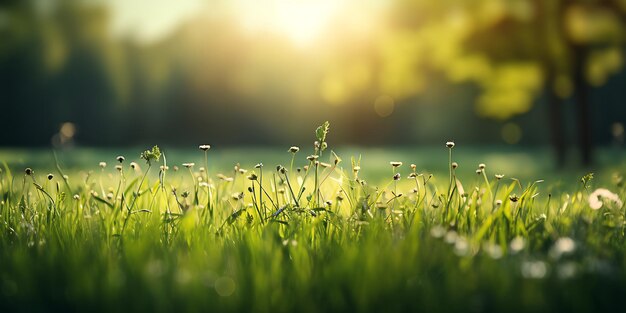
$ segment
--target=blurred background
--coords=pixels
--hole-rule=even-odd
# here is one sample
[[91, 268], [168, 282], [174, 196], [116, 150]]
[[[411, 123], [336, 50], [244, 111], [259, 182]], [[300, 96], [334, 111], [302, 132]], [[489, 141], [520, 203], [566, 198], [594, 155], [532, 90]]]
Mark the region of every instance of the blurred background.
[[592, 163], [594, 147], [623, 147], [626, 116], [626, 73], [623, 66], [626, 43], [626, 0], [176, 0], [76, 0], [0, 0], [0, 147], [134, 146], [156, 143], [180, 147], [205, 143], [224, 146], [305, 144], [312, 140], [314, 128], [325, 120], [331, 121], [330, 145], [397, 146], [443, 145], [448, 139], [468, 145], [505, 145], [550, 147], [557, 165], [574, 157], [575, 162]]

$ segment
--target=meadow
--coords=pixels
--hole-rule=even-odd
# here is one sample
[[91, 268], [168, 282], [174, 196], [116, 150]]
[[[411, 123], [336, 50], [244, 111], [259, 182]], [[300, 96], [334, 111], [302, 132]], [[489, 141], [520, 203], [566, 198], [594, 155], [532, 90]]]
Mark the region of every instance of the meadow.
[[531, 149], [527, 151], [463, 147], [457, 143], [443, 141], [439, 147], [386, 149], [339, 148], [329, 147], [329, 124], [319, 126], [309, 146], [247, 149], [223, 149], [200, 144], [195, 151], [154, 147], [144, 151], [82, 150], [59, 151], [53, 156], [50, 150], [2, 150], [0, 156], [4, 164], [0, 177], [0, 312], [143, 311], [166, 312], [228, 311], [283, 312], [385, 312], [408, 311], [441, 312], [553, 312], [626, 311], [625, 185], [619, 151], [603, 151], [596, 169], [555, 171], [547, 150]]

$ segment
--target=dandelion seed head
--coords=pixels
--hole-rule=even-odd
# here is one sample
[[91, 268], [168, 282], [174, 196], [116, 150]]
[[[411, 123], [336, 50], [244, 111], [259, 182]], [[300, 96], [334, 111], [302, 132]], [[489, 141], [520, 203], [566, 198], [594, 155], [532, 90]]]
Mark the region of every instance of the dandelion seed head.
[[100, 162], [99, 163], [99, 167], [104, 168], [107, 166], [107, 163], [103, 161], [102, 161]]
[[478, 166], [478, 167], [480, 170], [484, 170], [486, 167], [486, 165], [484, 163], [480, 163]]
[[182, 164], [185, 168], [189, 169], [192, 168], [195, 164], [196, 163], [184, 163]]
[[394, 181], [397, 181], [401, 179], [401, 177], [400, 173], [395, 173], [393, 177]]
[[600, 209], [604, 205], [606, 205], [617, 208], [621, 208], [623, 206], [623, 202], [621, 200], [618, 195], [605, 188], [599, 188], [589, 195], [588, 202], [591, 209], [596, 210]]
[[30, 176], [31, 175], [35, 172], [30, 168], [26, 168], [25, 170], [25, 174]]
[[289, 152], [293, 153], [297, 153], [300, 149], [299, 147], [295, 146], [291, 146], [288, 151]]
[[116, 159], [119, 163], [123, 163], [125, 159], [125, 157], [120, 155], [121, 156], [117, 156]]
[[51, 173], [50, 172], [47, 176], [47, 177], [48, 180], [52, 180], [54, 177], [55, 176]]
[[448, 141], [447, 143], [446, 141], [446, 146], [451, 149], [455, 146], [455, 143], [452, 141]]
[[457, 162], [453, 162], [451, 165], [453, 169], [459, 168], [458, 167], [458, 163]]
[[208, 151], [211, 147], [211, 146], [207, 144], [202, 144], [204, 145], [199, 145], [199, 149], [203, 151]]
[[495, 178], [498, 180], [500, 180], [505, 176], [502, 174], [495, 174]]
[[120, 166], [119, 164], [115, 166], [115, 169], [120, 172], [121, 172], [123, 168], [121, 164]]
[[398, 161], [392, 161], [391, 160], [390, 165], [395, 168], [399, 167], [403, 165], [403, 163]]

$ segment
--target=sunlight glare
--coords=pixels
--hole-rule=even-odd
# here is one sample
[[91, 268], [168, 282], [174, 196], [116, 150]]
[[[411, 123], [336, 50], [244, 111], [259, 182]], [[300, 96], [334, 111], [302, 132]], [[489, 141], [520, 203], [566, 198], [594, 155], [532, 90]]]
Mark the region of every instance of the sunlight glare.
[[341, 9], [341, 1], [325, 0], [300, 0], [296, 1], [282, 0], [276, 0], [274, 1], [261, 1], [257, 2], [241, 1], [238, 4], [241, 9], [238, 13], [241, 22], [249, 31], [267, 31], [286, 36], [290, 40], [295, 44], [301, 46], [306, 46], [311, 44], [319, 36]]

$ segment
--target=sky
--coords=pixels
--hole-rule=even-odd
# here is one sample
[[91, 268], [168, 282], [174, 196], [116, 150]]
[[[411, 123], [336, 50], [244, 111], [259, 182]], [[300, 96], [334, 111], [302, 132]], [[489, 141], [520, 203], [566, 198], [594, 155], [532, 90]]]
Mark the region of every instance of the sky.
[[117, 36], [130, 36], [144, 43], [156, 41], [165, 36], [184, 20], [202, 14], [231, 14], [237, 18], [243, 28], [248, 31], [270, 31], [286, 37], [298, 46], [306, 46], [312, 44], [329, 25], [335, 19], [353, 19], [364, 27], [367, 23], [367, 16], [384, 6], [387, 1], [377, 0], [231, 0], [132, 0], [111, 0], [106, 2], [110, 5], [113, 13], [112, 33]]

